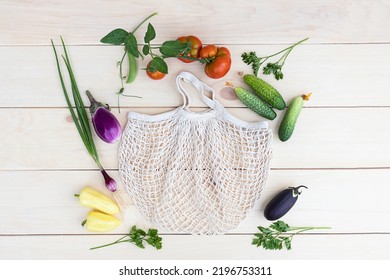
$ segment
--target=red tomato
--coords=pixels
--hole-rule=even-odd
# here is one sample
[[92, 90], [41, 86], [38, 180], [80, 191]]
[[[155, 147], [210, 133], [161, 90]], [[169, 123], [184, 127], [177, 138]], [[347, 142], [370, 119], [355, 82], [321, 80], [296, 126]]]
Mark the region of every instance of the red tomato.
[[207, 45], [200, 50], [199, 57], [207, 60], [205, 68], [205, 72], [208, 77], [216, 79], [220, 78], [226, 75], [230, 69], [231, 65], [231, 57], [230, 53], [228, 49], [224, 47], [218, 47], [214, 45]]
[[[188, 54], [187, 56], [195, 58], [199, 58], [199, 53], [202, 47], [202, 43], [199, 38], [191, 35], [189, 36], [183, 36], [176, 39], [182, 43], [190, 42], [191, 44], [191, 49]], [[178, 58], [182, 61], [186, 63], [190, 63], [195, 61], [193, 60], [186, 59], [182, 58]]]
[[150, 70], [150, 66], [151, 62], [149, 62], [147, 66], [147, 68], [146, 72], [149, 77], [154, 80], [159, 80], [165, 77], [166, 74], [158, 71], [157, 70], [153, 71]]

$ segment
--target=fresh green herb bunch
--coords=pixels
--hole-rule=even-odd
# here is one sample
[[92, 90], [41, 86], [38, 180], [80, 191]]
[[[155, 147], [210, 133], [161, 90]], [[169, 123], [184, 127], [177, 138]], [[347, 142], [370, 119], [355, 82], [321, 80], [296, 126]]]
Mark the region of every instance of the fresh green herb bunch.
[[282, 68], [288, 56], [294, 47], [309, 39], [310, 38], [306, 38], [291, 46], [271, 55], [262, 57], [258, 57], [255, 52], [251, 52], [247, 53], [245, 52], [241, 55], [243, 62], [247, 64], [252, 66], [253, 73], [257, 76], [259, 70], [264, 63], [270, 58], [278, 55], [284, 53], [280, 58], [280, 59], [273, 63], [269, 62], [263, 68], [263, 74], [268, 75], [273, 74], [276, 80], [283, 79]]
[[[152, 60], [148, 70], [152, 72], [158, 71], [165, 74], [168, 74], [168, 66], [164, 59], [171, 57], [179, 57], [179, 55], [187, 55], [191, 48], [191, 42], [182, 43], [176, 40], [166, 41], [160, 46], [152, 46], [151, 41], [155, 39], [156, 35], [155, 29], [151, 23], [148, 24], [147, 30], [144, 36], [144, 43], [142, 49], [142, 53], [138, 48], [138, 43], [134, 33], [149, 19], [158, 13], [153, 13], [142, 21], [131, 33], [121, 28], [114, 29], [101, 39], [100, 42], [113, 45], [125, 45], [124, 52], [121, 60], [118, 63], [120, 70], [121, 88], [118, 93], [118, 99], [119, 95], [128, 96], [128, 95], [123, 94], [124, 90], [124, 86], [123, 81], [130, 83], [134, 81], [136, 74], [136, 59], [140, 58], [144, 59], [144, 56], [150, 55]], [[129, 72], [126, 78], [123, 74], [122, 66], [126, 55], [128, 56], [129, 66]], [[159, 49], [160, 54], [153, 52], [154, 49]]]
[[[106, 171], [101, 164], [94, 140], [92, 134], [88, 116], [74, 75], [69, 57], [67, 51], [65, 43], [61, 36], [61, 41], [63, 49], [64, 54], [62, 57], [67, 69], [70, 81], [72, 91], [72, 95], [68, 94], [62, 72], [61, 70], [59, 58], [53, 40], [51, 40], [52, 47], [55, 55], [56, 63], [59, 76], [62, 88], [66, 101], [68, 107], [75, 125], [84, 144], [88, 152], [93, 159], [97, 165], [104, 178], [106, 187], [111, 191], [114, 192], [116, 191], [116, 184], [115, 180], [108, 175]], [[73, 105], [71, 101], [72, 96], [74, 105]]]
[[300, 233], [311, 230], [318, 229], [330, 229], [330, 227], [291, 227], [286, 223], [280, 220], [273, 223], [267, 228], [260, 226], [258, 228], [260, 232], [255, 234], [255, 238], [253, 239], [252, 244], [258, 247], [261, 247], [266, 250], [282, 250], [284, 246], [288, 250], [292, 249], [291, 243], [294, 236]]
[[158, 250], [162, 248], [162, 239], [158, 234], [158, 230], [156, 229], [149, 229], [147, 233], [145, 231], [141, 229], [137, 229], [136, 226], [133, 226], [128, 234], [119, 239], [114, 242], [99, 246], [91, 248], [90, 249], [92, 250], [110, 246], [115, 244], [127, 242], [135, 244], [138, 247], [143, 249], [145, 248], [144, 243], [144, 241], [153, 247], [154, 247]]

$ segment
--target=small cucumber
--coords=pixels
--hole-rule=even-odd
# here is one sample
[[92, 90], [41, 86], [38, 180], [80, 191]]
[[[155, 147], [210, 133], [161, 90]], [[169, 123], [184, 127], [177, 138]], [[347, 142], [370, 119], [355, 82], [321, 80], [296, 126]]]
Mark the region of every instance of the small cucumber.
[[236, 94], [240, 101], [250, 109], [259, 115], [270, 120], [271, 120], [275, 119], [276, 115], [275, 111], [266, 103], [259, 98], [257, 96], [243, 88], [239, 87], [235, 87], [235, 90]]
[[298, 118], [300, 113], [303, 106], [304, 100], [309, 100], [310, 94], [307, 95], [304, 95], [295, 97], [290, 104], [285, 114], [279, 127], [278, 136], [279, 134], [279, 139], [284, 142], [288, 140], [292, 135]]
[[247, 74], [243, 78], [245, 83], [262, 99], [266, 102], [271, 105], [271, 107], [281, 110], [283, 110], [286, 106], [286, 104], [283, 98], [279, 92], [273, 87], [269, 84], [256, 76]]

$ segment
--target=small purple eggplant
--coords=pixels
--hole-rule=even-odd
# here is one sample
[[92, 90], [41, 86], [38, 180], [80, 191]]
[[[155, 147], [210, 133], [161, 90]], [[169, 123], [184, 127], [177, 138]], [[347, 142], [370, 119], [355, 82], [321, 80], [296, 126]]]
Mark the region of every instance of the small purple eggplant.
[[278, 219], [282, 217], [293, 207], [297, 200], [299, 195], [301, 194], [300, 188], [308, 188], [302, 185], [297, 187], [290, 187], [280, 192], [273, 198], [271, 200], [266, 206], [264, 211], [264, 215], [267, 220], [273, 221]]
[[92, 121], [96, 134], [104, 141], [108, 143], [114, 143], [118, 141], [121, 136], [122, 129], [120, 124], [116, 117], [111, 113], [108, 104], [104, 104], [95, 100], [91, 93], [89, 91], [85, 91], [91, 103], [90, 108], [89, 107], [92, 118]]

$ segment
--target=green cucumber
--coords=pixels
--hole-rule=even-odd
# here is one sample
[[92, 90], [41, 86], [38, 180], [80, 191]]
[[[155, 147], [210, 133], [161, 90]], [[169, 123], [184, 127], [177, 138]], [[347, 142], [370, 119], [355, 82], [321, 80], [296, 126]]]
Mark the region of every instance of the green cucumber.
[[240, 101], [250, 109], [259, 115], [270, 120], [271, 120], [275, 119], [276, 115], [275, 111], [266, 103], [259, 98], [251, 92], [241, 87], [235, 87], [235, 91], [237, 96]]
[[247, 74], [243, 78], [246, 84], [262, 99], [266, 102], [272, 107], [277, 109], [282, 110], [286, 107], [286, 104], [283, 98], [279, 92], [273, 87], [269, 84], [256, 76]]
[[288, 140], [292, 135], [298, 118], [300, 113], [303, 106], [304, 100], [309, 100], [310, 94], [307, 95], [304, 95], [295, 97], [290, 104], [282, 120], [278, 131], [279, 139], [284, 142]]

